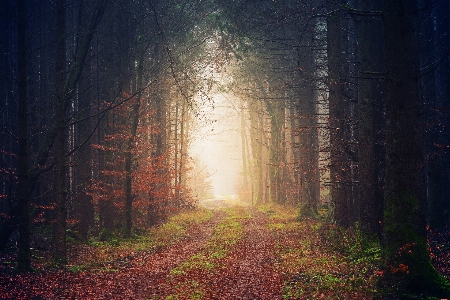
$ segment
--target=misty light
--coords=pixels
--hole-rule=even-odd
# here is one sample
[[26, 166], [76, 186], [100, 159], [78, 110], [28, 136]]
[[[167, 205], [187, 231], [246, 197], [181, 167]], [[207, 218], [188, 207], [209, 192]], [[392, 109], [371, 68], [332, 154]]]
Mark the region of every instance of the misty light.
[[221, 94], [216, 94], [212, 96], [214, 103], [214, 107], [208, 105], [202, 109], [207, 113], [209, 121], [199, 125], [199, 129], [192, 142], [190, 151], [191, 155], [198, 158], [202, 164], [206, 165], [211, 177], [214, 196], [225, 195], [235, 195], [239, 176], [241, 172], [242, 167], [239, 120], [239, 116], [229, 97]]

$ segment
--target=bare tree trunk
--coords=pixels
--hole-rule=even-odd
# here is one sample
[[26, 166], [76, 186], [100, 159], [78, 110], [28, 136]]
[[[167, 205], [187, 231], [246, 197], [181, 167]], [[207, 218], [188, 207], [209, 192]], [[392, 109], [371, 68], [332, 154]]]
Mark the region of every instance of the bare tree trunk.
[[316, 111], [314, 102], [315, 98], [312, 81], [313, 75], [312, 76], [314, 59], [311, 44], [309, 47], [303, 48], [298, 52], [298, 79], [299, 90], [297, 95], [298, 99], [296, 104], [298, 121], [298, 139], [297, 150], [295, 150], [298, 169], [296, 177], [299, 182], [299, 192], [300, 214], [307, 216], [316, 216], [318, 212], [319, 194], [317, 190], [318, 178], [318, 143], [317, 130], [315, 122], [315, 117]]
[[[184, 156], [183, 152], [184, 152], [186, 147], [185, 143], [187, 139], [186, 138], [185, 130], [186, 114], [186, 101], [187, 100], [183, 99], [181, 116], [180, 137], [180, 160], [179, 164], [178, 183], [179, 187], [178, 192], [178, 197], [180, 198], [180, 190], [183, 183], [182, 181], [183, 177], [183, 162]], [[182, 199], [179, 199], [181, 205]]]
[[249, 110], [250, 114], [250, 127], [251, 167], [251, 172], [250, 177], [252, 188], [252, 204], [261, 204], [263, 196], [262, 171], [262, 150], [263, 136], [261, 133], [262, 130], [260, 120], [260, 116], [258, 112], [258, 103], [254, 101], [248, 101]]
[[154, 163], [153, 178], [158, 178], [158, 182], [154, 182], [152, 188], [152, 195], [151, 193], [148, 209], [148, 217], [147, 221], [150, 226], [156, 223], [160, 220], [163, 207], [168, 205], [167, 200], [167, 182], [159, 180], [168, 176], [166, 166], [167, 158], [162, 157], [166, 150], [165, 146], [166, 138], [165, 125], [166, 127], [166, 104], [164, 99], [156, 92], [153, 106], [155, 110], [154, 126], [156, 132], [152, 133], [152, 137], [153, 149], [151, 155]]
[[130, 116], [131, 125], [127, 151], [125, 155], [125, 171], [126, 175], [125, 184], [125, 234], [126, 237], [131, 237], [132, 227], [132, 207], [133, 203], [132, 184], [133, 176], [132, 171], [133, 155], [132, 153], [135, 147], [134, 146], [136, 142], [138, 123], [139, 125], [139, 112], [141, 104], [141, 91], [143, 83], [143, 66], [144, 50], [143, 48], [139, 54], [139, 58], [137, 66], [137, 73], [136, 86], [135, 90], [137, 91], [136, 98]]
[[278, 146], [279, 150], [278, 169], [277, 183], [278, 187], [278, 194], [277, 196], [281, 204], [286, 204], [286, 187], [288, 184], [287, 168], [286, 155], [286, 129], [285, 131], [286, 125], [286, 110], [285, 103], [283, 100], [280, 104], [280, 115], [279, 119], [280, 125], [280, 134]]
[[[427, 106], [425, 110], [429, 116], [428, 139], [428, 179], [429, 225], [435, 228], [444, 228], [450, 224], [450, 179], [450, 138], [450, 104], [448, 99], [450, 99], [450, 61], [448, 53], [450, 46], [450, 3], [446, 1], [435, 3], [431, 0], [423, 1], [422, 7], [433, 7], [430, 13], [429, 9], [421, 10], [423, 14], [428, 14], [427, 19], [422, 27], [427, 31], [420, 34], [429, 45], [426, 49], [422, 50], [423, 54], [428, 56], [428, 60], [421, 67], [426, 67], [425, 76], [421, 79], [425, 82], [426, 93], [424, 96]], [[436, 68], [434, 72], [431, 72], [430, 67]], [[432, 33], [434, 28], [434, 39], [432, 39]], [[431, 76], [433, 80], [425, 80]]]
[[174, 179], [175, 197], [175, 201], [179, 201], [179, 191], [178, 172], [179, 172], [178, 167], [179, 166], [178, 161], [178, 132], [178, 123], [179, 107], [179, 103], [176, 99], [175, 104], [175, 117], [174, 138]]
[[270, 199], [270, 160], [269, 156], [270, 150], [270, 138], [266, 128], [268, 122], [264, 115], [263, 115], [261, 111], [260, 115], [260, 119], [261, 127], [260, 127], [262, 155], [261, 163], [263, 179], [262, 182], [263, 192], [262, 203], [269, 203]]
[[[247, 190], [248, 186], [248, 167], [246, 151], [246, 132], [245, 111], [245, 103], [243, 99], [241, 97], [240, 102], [240, 116], [241, 138], [241, 144], [242, 166], [242, 170], [243, 184], [244, 190]], [[247, 201], [247, 199], [243, 199], [241, 200]]]
[[[76, 195], [74, 202], [74, 207], [75, 217], [80, 222], [76, 225], [76, 229], [82, 241], [87, 241], [89, 237], [89, 231], [92, 227], [94, 223], [94, 205], [92, 197], [89, 193], [89, 186], [93, 178], [93, 153], [91, 143], [87, 143], [74, 153], [73, 158], [75, 165], [74, 187]], [[93, 83], [88, 74], [91, 70], [90, 65], [84, 69], [82, 79], [79, 84], [78, 89], [78, 103], [79, 107], [77, 112], [84, 121], [75, 125], [75, 144], [80, 145], [86, 141], [90, 136], [93, 129], [93, 121], [87, 117], [93, 113], [91, 105], [94, 96], [90, 88]]]
[[29, 168], [28, 164], [29, 160], [28, 135], [28, 114], [27, 91], [27, 78], [26, 33], [26, 21], [25, 0], [18, 0], [18, 53], [19, 75], [18, 85], [19, 87], [19, 151], [18, 159], [19, 163], [18, 168], [18, 187], [19, 197], [18, 201], [19, 205], [18, 211], [19, 219], [19, 230], [18, 269], [25, 271], [31, 270], [30, 232], [29, 189]]
[[[382, 218], [383, 192], [382, 187], [384, 164], [383, 134], [384, 112], [384, 86], [381, 76], [384, 71], [383, 46], [379, 39], [383, 32], [383, 23], [381, 17], [362, 16], [358, 28], [358, 53], [360, 65], [358, 85], [358, 139], [360, 203], [360, 211], [359, 216], [361, 228], [366, 232], [374, 234], [380, 234], [380, 225]], [[381, 4], [379, 0], [370, 2], [359, 0], [358, 9], [362, 11], [381, 11]]]
[[65, 104], [66, 98], [64, 85], [65, 81], [66, 44], [66, 23], [65, 0], [59, 0], [56, 2], [57, 24], [57, 39], [58, 37], [56, 56], [56, 82], [55, 86], [56, 90], [56, 108], [55, 112], [56, 122], [56, 139], [55, 143], [56, 157], [55, 189], [56, 191], [56, 220], [54, 236], [55, 249], [53, 254], [55, 262], [61, 265], [65, 265], [67, 261], [66, 254], [66, 231], [67, 223], [66, 195], [67, 195], [65, 183], [66, 175], [65, 171], [66, 166], [65, 151]]
[[294, 197], [292, 200], [292, 205], [298, 205], [300, 200], [300, 188], [301, 190], [300, 181], [300, 163], [299, 159], [300, 155], [299, 151], [300, 147], [299, 138], [299, 123], [297, 111], [298, 111], [296, 101], [293, 96], [291, 99], [290, 106], [291, 133], [292, 165], [292, 192]]
[[331, 164], [330, 168], [331, 190], [331, 195], [334, 206], [334, 222], [342, 226], [349, 226], [349, 209], [348, 205], [351, 194], [351, 171], [350, 160], [347, 141], [349, 141], [349, 125], [347, 119], [349, 115], [349, 103], [344, 94], [344, 86], [346, 79], [346, 72], [344, 68], [344, 55], [347, 49], [347, 41], [346, 32], [342, 29], [346, 27], [346, 21], [340, 12], [343, 6], [338, 4], [332, 4], [330, 8], [331, 13], [328, 18], [327, 29], [327, 41], [329, 88], [329, 106], [330, 132], [330, 148]]
[[[417, 25], [417, 3], [413, 0], [383, 0], [384, 27], [389, 30], [384, 31], [385, 58], [387, 74], [386, 86], [387, 122], [386, 151], [386, 184], [385, 193], [386, 203], [382, 245], [383, 249], [382, 256], [386, 275], [381, 280], [389, 286], [394, 282], [401, 282], [396, 291], [409, 294], [412, 292], [417, 294], [445, 298], [450, 297], [450, 284], [431, 266], [426, 239], [426, 202], [423, 142], [424, 138], [423, 107], [419, 91], [419, 49]], [[391, 272], [391, 267], [397, 267], [402, 265], [408, 267], [408, 272]]]

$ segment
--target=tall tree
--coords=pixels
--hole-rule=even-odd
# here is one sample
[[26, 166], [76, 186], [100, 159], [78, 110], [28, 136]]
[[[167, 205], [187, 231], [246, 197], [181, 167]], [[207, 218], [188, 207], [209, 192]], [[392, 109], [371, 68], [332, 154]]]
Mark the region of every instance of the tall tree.
[[66, 198], [67, 194], [66, 185], [66, 126], [65, 122], [66, 116], [65, 112], [66, 110], [65, 82], [66, 68], [66, 7], [65, 0], [59, 0], [56, 2], [57, 26], [57, 30], [56, 35], [58, 40], [56, 54], [56, 80], [55, 84], [56, 96], [55, 116], [56, 138], [55, 149], [56, 147], [56, 170], [55, 179], [56, 201], [56, 223], [54, 237], [55, 248], [54, 255], [55, 261], [62, 264], [66, 264], [66, 237], [67, 217]]
[[314, 24], [306, 24], [304, 30], [303, 39], [297, 49], [297, 71], [297, 93], [294, 97], [299, 100], [295, 103], [297, 123], [293, 129], [298, 132], [298, 144], [293, 146], [297, 148], [295, 152], [298, 156], [295, 162], [298, 167], [296, 176], [300, 179], [298, 183], [300, 189], [299, 194], [300, 214], [307, 216], [316, 216], [318, 212], [319, 196], [320, 196], [319, 185], [318, 160], [318, 139], [316, 121], [316, 110], [314, 89], [315, 85], [313, 73], [315, 69], [314, 61], [313, 40]]
[[21, 0], [17, 2], [18, 16], [18, 28], [17, 32], [18, 36], [18, 54], [19, 76], [18, 82], [19, 96], [19, 113], [18, 117], [19, 125], [19, 152], [18, 158], [19, 162], [18, 169], [18, 196], [19, 233], [18, 268], [26, 271], [31, 269], [30, 233], [30, 210], [29, 187], [29, 151], [28, 120], [27, 82], [27, 54], [26, 34], [27, 22], [25, 0]]
[[427, 115], [427, 158], [428, 168], [427, 173], [429, 210], [429, 224], [434, 228], [443, 228], [450, 223], [450, 168], [450, 141], [449, 137], [450, 119], [450, 106], [449, 102], [450, 94], [450, 59], [449, 55], [450, 47], [450, 4], [447, 0], [434, 2], [422, 1], [421, 10], [423, 16], [422, 23], [423, 32], [422, 37], [422, 54], [423, 62], [422, 66], [424, 75], [422, 79]]
[[329, 3], [329, 14], [327, 20], [327, 49], [328, 67], [329, 111], [330, 133], [330, 168], [331, 196], [334, 209], [333, 214], [334, 223], [344, 226], [349, 226], [351, 222], [349, 217], [352, 207], [350, 203], [352, 199], [351, 184], [352, 184], [350, 151], [348, 142], [350, 138], [349, 115], [350, 117], [350, 102], [345, 93], [345, 85], [347, 78], [347, 70], [344, 63], [346, 58], [348, 37], [347, 26], [347, 21], [344, 15], [346, 12], [342, 1]]
[[379, 38], [383, 33], [383, 23], [381, 17], [381, 1], [373, 1], [369, 2], [361, 0], [358, 3], [358, 9], [361, 13], [358, 25], [358, 56], [359, 62], [358, 97], [358, 144], [360, 203], [359, 221], [363, 231], [374, 234], [381, 232], [380, 223], [382, 219], [383, 191], [382, 187], [384, 164], [384, 151], [383, 147], [384, 141], [384, 86], [382, 77], [384, 70], [383, 44], [379, 42]]
[[129, 119], [131, 123], [128, 143], [125, 155], [125, 224], [126, 222], [125, 231], [125, 236], [130, 237], [132, 229], [132, 207], [133, 203], [132, 184], [133, 177], [132, 174], [132, 170], [134, 145], [136, 144], [137, 132], [139, 121], [139, 115], [141, 104], [141, 98], [143, 82], [143, 64], [144, 54], [147, 47], [145, 46], [143, 41], [139, 41], [141, 45], [137, 60], [137, 74], [135, 91], [136, 95], [132, 108]]
[[386, 183], [385, 192], [386, 204], [383, 230], [382, 253], [385, 275], [382, 282], [396, 285], [397, 290], [404, 292], [414, 292], [431, 296], [444, 297], [450, 296], [450, 288], [448, 282], [438, 274], [431, 264], [427, 249], [426, 234], [426, 205], [423, 142], [424, 135], [423, 118], [423, 105], [419, 93], [419, 51], [417, 19], [417, 2], [413, 0], [404, 1], [398, 0], [383, 0], [383, 12], [384, 28], [389, 29], [384, 31], [385, 60], [387, 73], [386, 84], [387, 131], [386, 140]]
[[66, 158], [67, 142], [66, 135], [67, 123], [66, 110], [70, 102], [73, 98], [76, 87], [81, 76], [95, 31], [102, 18], [108, 0], [98, 0], [94, 5], [93, 10], [86, 28], [86, 34], [80, 40], [76, 47], [74, 60], [66, 73], [66, 10], [65, 0], [58, 0], [56, 12], [57, 16], [57, 39], [58, 37], [56, 56], [56, 75], [55, 90], [56, 96], [54, 133], [55, 137], [56, 165], [55, 183], [56, 197], [56, 220], [54, 233], [55, 245], [54, 257], [56, 262], [63, 265], [67, 262], [66, 249], [67, 212], [66, 201], [67, 193], [66, 186]]

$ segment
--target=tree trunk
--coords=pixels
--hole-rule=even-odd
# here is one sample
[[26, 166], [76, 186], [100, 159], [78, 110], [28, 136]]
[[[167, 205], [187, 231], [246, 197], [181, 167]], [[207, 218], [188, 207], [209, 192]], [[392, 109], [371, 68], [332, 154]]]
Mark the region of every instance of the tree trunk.
[[318, 174], [318, 140], [317, 130], [315, 122], [315, 115], [316, 111], [314, 102], [315, 98], [312, 81], [314, 77], [312, 73], [314, 60], [312, 49], [312, 45], [307, 45], [309, 46], [298, 51], [297, 66], [298, 64], [298, 83], [299, 87], [298, 94], [298, 102], [296, 103], [298, 122], [298, 141], [297, 160], [298, 170], [296, 171], [300, 183], [299, 192], [300, 215], [309, 216], [316, 216], [318, 212], [319, 194], [317, 190], [317, 185], [319, 181]]
[[19, 127], [18, 184], [18, 202], [19, 230], [18, 269], [25, 271], [31, 270], [30, 231], [30, 213], [29, 209], [30, 205], [29, 198], [29, 168], [28, 164], [29, 160], [28, 135], [28, 114], [27, 91], [27, 73], [26, 20], [25, 0], [18, 0], [18, 54], [19, 76], [18, 84], [19, 90]]
[[[243, 99], [241, 97], [240, 102], [240, 127], [241, 143], [242, 171], [243, 185], [244, 191], [246, 191], [248, 187], [248, 179], [249, 169], [247, 161], [246, 148], [246, 131], [245, 112], [244, 107], [245, 109], [245, 103]], [[246, 201], [250, 200], [246, 198], [242, 199], [240, 200]], [[245, 193], [245, 195], [247, 198], [247, 193]]]
[[183, 162], [184, 156], [183, 152], [184, 152], [186, 147], [185, 142], [186, 144], [187, 139], [185, 131], [186, 117], [186, 101], [187, 100], [183, 99], [181, 116], [180, 137], [180, 152], [178, 180], [179, 189], [178, 190], [178, 200], [181, 205], [183, 201], [180, 197], [181, 188], [183, 185], [182, 178], [183, 180]]
[[135, 90], [137, 91], [135, 102], [134, 102], [130, 116], [131, 125], [127, 151], [125, 154], [125, 172], [126, 176], [125, 181], [125, 234], [126, 237], [131, 237], [132, 227], [132, 208], [133, 204], [132, 184], [133, 176], [132, 172], [133, 170], [132, 166], [133, 162], [133, 152], [136, 141], [138, 124], [139, 124], [139, 112], [141, 104], [141, 92], [143, 81], [143, 67], [144, 49], [142, 49], [142, 53], [140, 53], [139, 59], [137, 63], [137, 73], [136, 86]]
[[279, 181], [278, 179], [280, 175], [279, 173], [280, 167], [279, 155], [280, 153], [280, 134], [279, 117], [278, 113], [271, 115], [271, 132], [270, 137], [269, 160], [269, 173], [270, 197], [270, 201], [274, 203], [281, 203], [281, 199], [279, 197]]
[[[360, 208], [359, 217], [362, 230], [370, 234], [380, 233], [381, 227], [383, 198], [382, 181], [384, 174], [384, 149], [383, 144], [384, 120], [384, 83], [381, 77], [384, 71], [383, 46], [379, 39], [383, 32], [383, 23], [381, 17], [362, 16], [358, 26], [358, 51], [359, 61], [358, 100], [358, 150], [359, 166]], [[381, 0], [370, 2], [359, 0], [358, 9], [362, 11], [381, 11]]]
[[415, 0], [383, 0], [384, 28], [390, 29], [384, 31], [385, 58], [387, 74], [386, 84], [387, 122], [386, 151], [386, 181], [385, 196], [386, 200], [385, 217], [383, 230], [382, 255], [385, 272], [381, 283], [397, 285], [396, 290], [400, 293], [415, 293], [423, 295], [441, 297], [450, 297], [450, 291], [448, 282], [438, 274], [431, 264], [427, 248], [425, 222], [426, 207], [423, 144], [424, 133], [423, 120], [423, 105], [419, 93], [419, 58], [417, 20], [417, 6]]
[[283, 100], [280, 104], [280, 126], [279, 151], [279, 174], [277, 178], [278, 180], [278, 196], [279, 202], [284, 205], [287, 201], [286, 194], [286, 188], [289, 184], [289, 180], [287, 164], [286, 157], [286, 110], [285, 103]]
[[56, 196], [56, 221], [54, 231], [54, 241], [55, 247], [53, 255], [55, 262], [60, 265], [65, 265], [67, 261], [66, 252], [66, 226], [67, 228], [66, 190], [65, 181], [66, 177], [65, 170], [66, 166], [65, 153], [65, 104], [66, 98], [64, 85], [65, 81], [66, 45], [66, 30], [65, 32], [66, 23], [65, 0], [59, 0], [56, 2], [57, 24], [57, 31], [56, 35], [58, 40], [56, 54], [56, 80], [55, 84], [56, 94], [56, 106], [55, 110], [56, 124], [56, 139], [55, 143], [56, 159], [55, 186]]
[[351, 160], [349, 156], [348, 145], [348, 141], [350, 141], [348, 116], [350, 104], [344, 93], [344, 86], [347, 74], [344, 67], [345, 55], [347, 48], [347, 39], [346, 32], [342, 29], [347, 27], [346, 21], [341, 12], [344, 5], [332, 4], [330, 8], [331, 13], [328, 18], [327, 29], [328, 79], [329, 97], [330, 141], [330, 164], [331, 196], [334, 207], [334, 222], [339, 225], [344, 226], [349, 226], [349, 198], [352, 194], [351, 187]]
[[67, 193], [66, 188], [66, 159], [65, 155], [66, 141], [66, 117], [65, 112], [68, 102], [72, 97], [82, 73], [85, 62], [95, 30], [101, 19], [105, 10], [108, 0], [100, 0], [96, 2], [94, 10], [87, 27], [88, 32], [81, 40], [77, 46], [74, 60], [69, 70], [66, 75], [66, 25], [65, 0], [58, 0], [56, 12], [57, 14], [57, 46], [55, 64], [56, 62], [55, 89], [56, 96], [55, 119], [55, 142], [56, 170], [55, 174], [56, 206], [56, 220], [54, 234], [54, 241], [55, 245], [54, 258], [57, 263], [63, 265], [67, 262], [66, 251], [66, 239], [67, 217], [66, 197]]
[[[76, 226], [77, 233], [82, 241], [87, 241], [89, 237], [89, 231], [92, 227], [94, 223], [94, 205], [92, 197], [88, 191], [93, 178], [93, 151], [90, 143], [87, 143], [73, 154], [75, 165], [74, 188], [77, 195], [74, 201], [75, 218], [80, 222]], [[75, 146], [81, 145], [89, 139], [93, 129], [93, 124], [92, 119], [87, 118], [93, 113], [91, 102], [94, 96], [89, 88], [93, 83], [88, 74], [91, 70], [90, 65], [84, 69], [82, 79], [79, 84], [77, 96], [78, 104], [78, 108], [77, 112], [84, 121], [75, 125]]]
[[258, 110], [258, 103], [254, 101], [248, 101], [249, 110], [250, 116], [250, 133], [251, 161], [251, 172], [250, 176], [252, 187], [252, 204], [260, 204], [262, 200], [263, 195], [262, 172], [262, 148], [263, 136], [260, 127], [261, 125]]
[[179, 170], [178, 169], [179, 164], [178, 163], [178, 134], [178, 125], [179, 105], [179, 101], [175, 99], [175, 115], [174, 136], [174, 179], [175, 197], [175, 201], [179, 201], [179, 191], [178, 174]]
[[166, 128], [166, 105], [165, 101], [158, 92], [154, 92], [154, 101], [152, 105], [155, 111], [154, 120], [154, 127], [155, 129], [152, 133], [152, 142], [153, 146], [151, 155], [154, 163], [152, 178], [157, 179], [153, 184], [149, 201], [147, 221], [149, 226], [155, 224], [164, 216], [161, 215], [163, 207], [168, 205], [167, 200], [168, 195], [167, 192], [167, 182], [165, 182], [168, 177], [166, 163], [167, 161], [164, 155], [166, 151], [165, 145], [166, 137], [165, 126]]
[[[427, 106], [425, 110], [429, 116], [427, 129], [428, 159], [428, 177], [429, 223], [433, 228], [443, 228], [450, 223], [450, 178], [450, 105], [449, 101], [450, 95], [450, 59], [448, 53], [450, 46], [450, 4], [447, 0], [434, 5], [431, 13], [423, 23], [429, 29], [422, 35], [429, 45], [421, 52], [429, 57], [422, 65], [425, 69], [425, 76], [421, 79], [423, 81], [432, 76], [432, 80], [425, 81], [423, 85], [428, 93], [424, 95]], [[431, 5], [427, 0], [421, 7], [427, 7]], [[431, 38], [433, 27], [435, 25], [434, 39]], [[429, 9], [424, 12], [429, 12]], [[435, 95], [430, 95], [430, 92]], [[435, 68], [434, 73], [432, 69]]]

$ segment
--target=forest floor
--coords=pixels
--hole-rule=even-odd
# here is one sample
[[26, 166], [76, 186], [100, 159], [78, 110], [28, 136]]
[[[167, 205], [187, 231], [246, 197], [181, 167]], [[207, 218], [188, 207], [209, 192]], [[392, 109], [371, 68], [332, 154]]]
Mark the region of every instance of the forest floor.
[[182, 213], [170, 218], [168, 222], [138, 237], [128, 240], [111, 240], [107, 242], [92, 242], [87, 245], [71, 245], [69, 263], [65, 270], [52, 269], [44, 253], [35, 252], [34, 262], [35, 273], [15, 273], [11, 265], [12, 257], [0, 256], [0, 299], [309, 299], [371, 299], [376, 292], [375, 283], [378, 275], [379, 247], [362, 247], [358, 240], [358, 232], [344, 232], [319, 220], [297, 220], [295, 210], [277, 206], [252, 207], [232, 205], [228, 202], [220, 200], [203, 201], [204, 208]]

